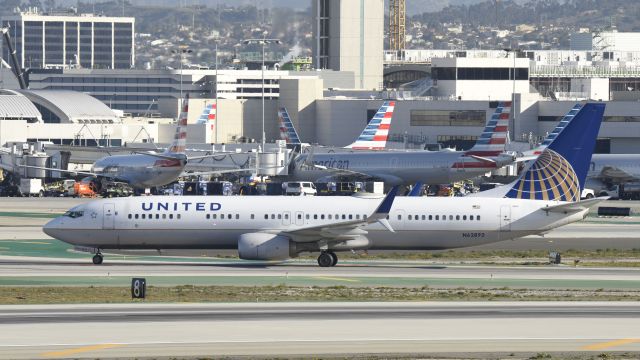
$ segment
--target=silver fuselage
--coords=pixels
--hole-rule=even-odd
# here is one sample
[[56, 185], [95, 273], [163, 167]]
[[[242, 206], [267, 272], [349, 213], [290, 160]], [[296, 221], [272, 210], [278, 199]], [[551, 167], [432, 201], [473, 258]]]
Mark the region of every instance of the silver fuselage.
[[126, 182], [135, 188], [150, 188], [165, 185], [175, 181], [183, 171], [186, 164], [186, 156], [179, 154], [172, 154], [176, 159], [161, 158], [156, 156], [143, 154], [135, 154], [131, 155], [118, 155], [108, 156], [98, 160], [94, 164], [92, 168], [92, 172], [110, 179]]
[[445, 184], [473, 178], [506, 165], [513, 163], [514, 157], [505, 153], [492, 158], [496, 163], [483, 162], [468, 156], [462, 152], [446, 151], [373, 151], [346, 153], [324, 153], [311, 155], [311, 161], [307, 160], [309, 154], [300, 154], [294, 161], [294, 165], [291, 176], [296, 180], [303, 181], [317, 181], [321, 179], [335, 177], [357, 177], [363, 174], [373, 179], [382, 180], [391, 185], [411, 184], [419, 181], [429, 185]]

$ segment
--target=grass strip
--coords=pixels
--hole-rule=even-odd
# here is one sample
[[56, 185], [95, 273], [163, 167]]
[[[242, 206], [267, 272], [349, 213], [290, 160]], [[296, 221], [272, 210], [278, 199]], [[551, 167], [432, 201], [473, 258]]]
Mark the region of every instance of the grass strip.
[[147, 300], [131, 300], [130, 287], [0, 287], [0, 304], [60, 304], [83, 303], [126, 303], [143, 301], [150, 302], [262, 302], [321, 301], [499, 301], [640, 301], [640, 290], [611, 290], [599, 289], [595, 290], [549, 289], [512, 289], [507, 287], [490, 289], [474, 289], [460, 288], [446, 289], [424, 286], [419, 288], [403, 287], [357, 287], [335, 286], [326, 287], [314, 286], [305, 287], [280, 285], [276, 286], [200, 286], [185, 285], [170, 287], [147, 287]]

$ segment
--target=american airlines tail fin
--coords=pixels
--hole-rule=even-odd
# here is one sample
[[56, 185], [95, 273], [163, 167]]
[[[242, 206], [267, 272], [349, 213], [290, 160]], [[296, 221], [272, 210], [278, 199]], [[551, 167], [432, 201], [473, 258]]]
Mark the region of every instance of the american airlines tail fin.
[[604, 103], [587, 103], [575, 114], [573, 118], [532, 163], [522, 173], [517, 180], [508, 185], [487, 191], [485, 195], [479, 194], [479, 196], [496, 197], [502, 191], [501, 197], [520, 199], [565, 201], [572, 202], [580, 200], [581, 191], [584, 187], [589, 166], [602, 120], [605, 107]]
[[280, 127], [280, 133], [281, 139], [286, 141], [287, 144], [292, 144], [296, 145], [301, 144], [299, 136], [292, 122], [288, 112], [286, 108], [283, 107], [278, 109], [278, 116]]
[[174, 137], [173, 141], [170, 146], [165, 152], [165, 154], [185, 154], [186, 142], [187, 121], [188, 113], [188, 101], [189, 97], [187, 93], [183, 100], [182, 105], [182, 110], [179, 116], [178, 125]]
[[552, 132], [548, 134], [542, 143], [536, 148], [530, 151], [524, 153], [525, 156], [532, 155], [537, 155], [541, 154], [543, 150], [549, 146], [552, 142], [569, 123], [580, 110], [582, 108], [582, 104], [575, 104], [569, 112], [564, 116], [562, 118], [556, 127]]
[[385, 149], [394, 109], [395, 107], [395, 101], [385, 101], [357, 139], [355, 142], [345, 147], [346, 148], [357, 150], [381, 150]]
[[508, 130], [511, 108], [512, 104], [510, 100], [505, 102], [499, 102], [494, 113], [491, 118], [487, 123], [481, 135], [477, 140], [475, 145], [470, 150], [466, 151], [464, 155], [469, 156], [477, 156], [481, 157], [496, 156], [505, 151], [507, 142], [509, 129]]

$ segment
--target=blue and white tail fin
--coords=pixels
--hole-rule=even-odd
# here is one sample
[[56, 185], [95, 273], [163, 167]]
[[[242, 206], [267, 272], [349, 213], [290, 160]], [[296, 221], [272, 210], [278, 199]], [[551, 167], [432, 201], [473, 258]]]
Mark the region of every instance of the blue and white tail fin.
[[476, 142], [476, 143], [470, 150], [466, 151], [464, 155], [469, 156], [474, 156], [485, 157], [496, 156], [505, 151], [509, 132], [509, 121], [512, 103], [509, 100], [504, 102], [499, 102], [497, 107], [491, 118], [487, 123], [480, 137]]
[[357, 150], [381, 150], [385, 149], [391, 123], [395, 106], [395, 101], [385, 101], [378, 111], [370, 121], [361, 134], [355, 142], [345, 147], [346, 148]]
[[589, 166], [604, 113], [605, 103], [587, 103], [575, 114], [573, 118], [542, 152], [522, 173], [517, 180], [510, 184], [477, 195], [481, 197], [501, 197], [518, 199], [545, 200], [574, 202], [580, 200], [581, 191], [584, 187]]
[[548, 147], [552, 142], [569, 123], [580, 110], [582, 108], [582, 104], [578, 104], [580, 103], [574, 105], [570, 111], [564, 116], [562, 118], [558, 124], [552, 132], [548, 134], [544, 140], [539, 146], [532, 150], [524, 153], [525, 157], [526, 156], [538, 155], [542, 153], [544, 149]]
[[280, 129], [280, 133], [281, 139], [286, 141], [287, 144], [292, 144], [297, 145], [301, 144], [299, 136], [293, 124], [286, 108], [283, 107], [278, 109], [278, 116]]
[[186, 142], [187, 121], [188, 115], [188, 103], [189, 97], [187, 93], [185, 97], [182, 101], [182, 110], [179, 116], [178, 123], [174, 137], [173, 141], [169, 147], [165, 152], [165, 154], [185, 154]]

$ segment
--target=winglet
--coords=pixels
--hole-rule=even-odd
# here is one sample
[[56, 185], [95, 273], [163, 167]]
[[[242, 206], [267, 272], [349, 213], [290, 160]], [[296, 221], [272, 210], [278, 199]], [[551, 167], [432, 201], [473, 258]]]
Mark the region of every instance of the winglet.
[[384, 227], [391, 232], [395, 232], [387, 219], [387, 217], [390, 211], [398, 191], [399, 186], [394, 186], [385, 197], [373, 214], [372, 214], [366, 219], [368, 223], [373, 223], [378, 222]]

